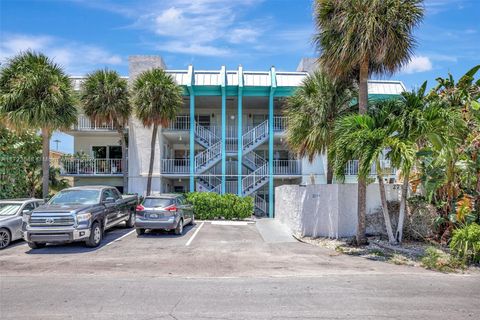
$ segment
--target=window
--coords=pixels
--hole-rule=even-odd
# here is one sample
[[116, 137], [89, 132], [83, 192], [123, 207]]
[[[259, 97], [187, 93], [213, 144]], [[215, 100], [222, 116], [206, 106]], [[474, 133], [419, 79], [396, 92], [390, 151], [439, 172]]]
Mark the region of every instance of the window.
[[92, 146], [92, 150], [93, 156], [96, 159], [121, 159], [122, 157], [122, 151], [121, 146]]
[[265, 115], [253, 115], [253, 125], [254, 127], [262, 123], [266, 120], [267, 116]]
[[93, 157], [96, 159], [106, 159], [107, 157], [107, 147], [105, 146], [94, 146], [92, 147]]
[[109, 158], [114, 159], [121, 159], [122, 157], [122, 151], [121, 146], [109, 146]]
[[211, 122], [210, 119], [210, 115], [195, 115], [195, 121], [202, 126], [209, 127], [210, 127]]
[[35, 209], [35, 206], [33, 202], [29, 202], [31, 203], [27, 203], [23, 208], [22, 211], [25, 210], [31, 211]]
[[183, 193], [184, 191], [184, 186], [175, 186], [174, 188], [174, 192], [177, 193]]
[[108, 198], [118, 199], [118, 197], [116, 193], [115, 193], [113, 189], [106, 189], [103, 193], [102, 200], [104, 201]]

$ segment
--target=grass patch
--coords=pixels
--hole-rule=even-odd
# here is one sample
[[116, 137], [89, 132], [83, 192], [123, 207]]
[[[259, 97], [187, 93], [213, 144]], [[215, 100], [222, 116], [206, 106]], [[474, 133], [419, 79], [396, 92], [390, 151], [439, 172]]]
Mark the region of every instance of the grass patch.
[[461, 260], [437, 248], [433, 247], [429, 247], [425, 250], [425, 254], [421, 260], [422, 266], [427, 269], [434, 270], [442, 272], [456, 272], [465, 269], [466, 267], [465, 263]]

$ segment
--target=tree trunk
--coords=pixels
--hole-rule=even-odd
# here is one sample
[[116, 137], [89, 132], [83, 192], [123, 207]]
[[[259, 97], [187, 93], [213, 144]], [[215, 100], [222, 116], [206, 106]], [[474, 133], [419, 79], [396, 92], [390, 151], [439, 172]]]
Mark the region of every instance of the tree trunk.
[[404, 178], [403, 183], [401, 189], [401, 197], [399, 213], [398, 224], [396, 234], [396, 240], [399, 244], [400, 243], [402, 242], [403, 232], [403, 228], [406, 212], [406, 203], [408, 191], [409, 180], [409, 170], [407, 173], [407, 170], [404, 174]]
[[327, 184], [332, 184], [333, 182], [333, 169], [330, 163], [327, 163]]
[[[358, 216], [357, 235], [356, 239], [358, 245], [362, 245], [367, 243], [366, 234], [366, 226], [365, 222], [366, 218], [366, 187], [367, 185], [365, 179], [358, 177], [358, 197], [357, 206]], [[369, 63], [368, 59], [364, 59], [360, 67], [359, 92], [359, 114], [364, 114], [367, 112], [368, 98], [368, 83]], [[361, 166], [361, 163], [358, 165]]]
[[42, 195], [43, 199], [47, 199], [49, 194], [49, 175], [50, 163], [49, 159], [50, 145], [49, 146], [50, 140], [50, 133], [48, 128], [42, 128], [41, 132], [42, 134]]
[[377, 174], [377, 177], [379, 185], [381, 202], [383, 215], [385, 222], [386, 229], [389, 242], [389, 243], [394, 244], [396, 243], [391, 223], [386, 196], [385, 187], [383, 179], [383, 177], [381, 174]]
[[146, 195], [149, 196], [151, 192], [152, 178], [154, 162], [155, 152], [156, 136], [157, 138], [158, 125], [154, 123], [153, 128], [151, 142], [151, 150], [149, 168], [148, 176], [147, 181], [147, 191]]
[[127, 193], [128, 191], [128, 180], [127, 153], [127, 149], [125, 135], [123, 128], [123, 127], [118, 131], [120, 138], [122, 153], [122, 158], [121, 167], [123, 178], [123, 193]]

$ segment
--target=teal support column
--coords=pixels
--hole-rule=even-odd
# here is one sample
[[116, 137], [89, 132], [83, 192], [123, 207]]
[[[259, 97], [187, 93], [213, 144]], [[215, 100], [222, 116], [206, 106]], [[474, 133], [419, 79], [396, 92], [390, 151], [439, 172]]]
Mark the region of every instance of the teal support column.
[[242, 141], [243, 135], [243, 95], [243, 70], [242, 66], [239, 66], [238, 73], [239, 78], [238, 79], [238, 129], [237, 127], [238, 144], [237, 155], [238, 153], [237, 180], [238, 178], [237, 185], [237, 194], [240, 196], [244, 195], [243, 194], [242, 180], [243, 176], [242, 174], [243, 166], [242, 168], [243, 152], [243, 139]]
[[187, 88], [189, 92], [190, 96], [190, 117], [189, 146], [189, 172], [190, 176], [189, 187], [190, 193], [195, 191], [195, 141], [195, 136], [194, 132], [195, 128], [195, 96], [193, 88], [194, 75], [193, 66], [190, 65], [188, 69], [189, 79], [189, 83], [187, 84]]
[[225, 194], [226, 190], [226, 70], [225, 66], [222, 66], [221, 71], [221, 112], [221, 151], [222, 155], [221, 162], [221, 170], [222, 174], [221, 181], [221, 194]]
[[274, 95], [276, 87], [276, 78], [275, 69], [273, 66], [270, 73], [271, 75], [271, 87], [269, 97], [269, 113], [268, 117], [269, 137], [269, 146], [268, 150], [269, 160], [269, 184], [268, 188], [269, 205], [268, 212], [269, 218], [274, 218], [274, 172], [273, 168], [274, 152], [274, 134], [273, 130], [274, 114]]

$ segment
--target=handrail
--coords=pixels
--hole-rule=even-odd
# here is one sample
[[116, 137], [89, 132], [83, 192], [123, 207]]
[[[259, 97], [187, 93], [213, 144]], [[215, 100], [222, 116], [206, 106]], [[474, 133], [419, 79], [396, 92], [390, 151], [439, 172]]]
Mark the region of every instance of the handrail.
[[104, 122], [101, 123], [96, 121], [92, 121], [89, 117], [83, 115], [79, 115], [81, 116], [78, 116], [77, 123], [72, 126], [73, 131], [74, 130], [81, 131], [112, 131], [116, 130], [116, 126], [114, 125], [113, 120], [109, 122], [108, 123]]
[[202, 167], [204, 166], [214, 159], [217, 159], [221, 154], [221, 141], [218, 141], [210, 147], [199, 153], [195, 156], [195, 167], [197, 170]]
[[174, 120], [169, 123], [169, 125], [163, 130], [170, 131], [185, 131], [190, 129], [190, 117], [187, 115], [179, 115], [181, 116], [176, 116]]
[[257, 194], [255, 194], [254, 197], [254, 201], [255, 207], [259, 208], [259, 209], [265, 213], [266, 213], [267, 209], [267, 204], [265, 200]]
[[197, 122], [195, 122], [195, 135], [196, 135], [201, 139], [206, 142], [208, 146], [210, 146], [220, 140], [212, 131], [201, 125]]
[[285, 116], [274, 116], [274, 120], [273, 127], [274, 132], [281, 132], [285, 131], [287, 123], [287, 117]]
[[250, 146], [255, 144], [256, 141], [261, 138], [264, 137], [268, 136], [268, 120], [265, 120], [265, 121], [255, 127], [251, 129], [242, 136], [242, 141], [243, 145], [242, 145], [244, 150]]
[[[359, 171], [359, 161], [357, 160], [349, 160], [346, 165], [345, 170], [344, 172], [345, 176], [357, 176]], [[393, 167], [391, 167], [390, 162], [389, 160], [380, 160], [380, 165], [382, 169], [384, 175], [396, 175], [397, 169]], [[371, 166], [370, 175], [375, 176], [377, 175], [376, 165], [375, 163]]]
[[247, 154], [246, 153], [245, 158], [246, 162], [248, 162], [255, 168], [257, 168], [265, 163], [266, 161], [263, 157], [259, 156], [256, 152], [251, 152]]
[[268, 176], [268, 163], [266, 163], [242, 179], [242, 188], [243, 192], [254, 186], [258, 182]]

